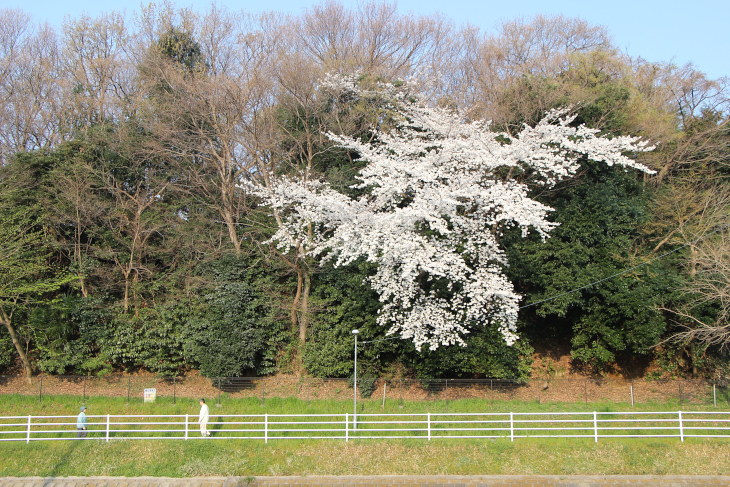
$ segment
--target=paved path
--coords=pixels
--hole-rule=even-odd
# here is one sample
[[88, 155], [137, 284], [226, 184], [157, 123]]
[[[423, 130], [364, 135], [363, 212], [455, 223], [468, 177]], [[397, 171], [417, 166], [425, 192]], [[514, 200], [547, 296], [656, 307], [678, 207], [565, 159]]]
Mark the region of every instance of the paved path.
[[182, 479], [145, 477], [133, 478], [109, 477], [69, 477], [47, 478], [34, 477], [16, 478], [0, 478], [0, 487], [254, 487], [265, 486], [294, 487], [380, 487], [401, 486], [434, 487], [599, 487], [634, 486], [680, 487], [693, 486], [730, 486], [730, 476], [529, 476], [484, 476], [360, 476], [282, 477], [213, 477]]

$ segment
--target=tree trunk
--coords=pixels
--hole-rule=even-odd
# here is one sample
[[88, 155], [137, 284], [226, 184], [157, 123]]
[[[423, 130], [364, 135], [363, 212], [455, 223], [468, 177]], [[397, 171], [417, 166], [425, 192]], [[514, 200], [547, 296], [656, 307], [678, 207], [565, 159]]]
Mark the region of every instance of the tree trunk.
[[10, 315], [6, 314], [4, 307], [0, 309], [1, 314], [0, 319], [2, 321], [9, 333], [12, 341], [21, 359], [25, 372], [28, 383], [31, 383], [32, 372], [30, 364], [26, 354], [18, 339], [12, 324], [12, 312]]
[[133, 283], [134, 285], [132, 290], [133, 304], [135, 317], [139, 318], [139, 309], [137, 295], [136, 290], [138, 281], [139, 273], [137, 272], [136, 271], [133, 279]]
[[310, 293], [311, 283], [311, 279], [309, 271], [305, 268], [304, 273], [304, 286], [301, 301], [301, 311], [299, 319], [299, 333], [300, 343], [303, 344], [306, 342], [306, 336], [308, 324], [308, 298]]
[[230, 239], [234, 247], [235, 252], [237, 256], [241, 254], [241, 243], [238, 238], [237, 232], [236, 223], [233, 218], [231, 210], [229, 208], [225, 208], [223, 215], [224, 220], [227, 227]]
[[81, 218], [77, 205], [76, 212], [76, 222], [74, 247], [78, 269], [77, 275], [79, 280], [81, 293], [84, 298], [88, 297], [88, 292], [85, 285], [85, 280], [83, 275], [81, 241]]
[[296, 267], [297, 275], [297, 291], [292, 304], [291, 312], [291, 316], [292, 330], [297, 332], [299, 320], [297, 313], [301, 296], [302, 295], [303, 283], [302, 269], [297, 263]]
[[81, 272], [77, 273], [80, 285], [80, 290], [82, 294], [82, 297], [87, 298], [88, 296], [88, 292], [85, 286], [85, 281], [83, 276]]
[[[304, 285], [302, 298], [301, 311], [299, 319], [299, 332], [300, 344], [303, 345], [306, 341], [306, 335], [308, 324], [308, 302], [311, 286], [311, 277], [309, 268], [306, 262], [306, 258], [302, 256], [300, 267], [304, 275]], [[313, 242], [313, 227], [310, 221], [308, 225], [308, 241]]]
[[123, 304], [123, 308], [125, 313], [128, 312], [129, 308], [129, 280], [128, 275], [129, 274], [125, 273], [125, 287]]
[[129, 312], [130, 303], [130, 299], [129, 295], [130, 289], [130, 279], [131, 269], [124, 268], [120, 266], [120, 269], [124, 277], [124, 291], [123, 308], [125, 313]]

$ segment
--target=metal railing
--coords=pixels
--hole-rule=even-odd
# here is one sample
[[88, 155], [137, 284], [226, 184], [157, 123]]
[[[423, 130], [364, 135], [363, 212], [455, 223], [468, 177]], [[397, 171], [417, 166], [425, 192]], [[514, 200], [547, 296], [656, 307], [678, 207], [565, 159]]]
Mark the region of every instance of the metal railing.
[[[378, 379], [368, 388], [359, 380], [358, 391], [361, 400], [441, 400], [480, 399], [490, 401], [504, 401], [508, 400], [545, 402], [609, 402], [633, 404], [657, 402], [677, 401], [679, 410], [684, 405], [730, 407], [730, 383], [720, 380], [667, 380], [581, 379], [547, 378], [522, 382], [505, 379]], [[274, 397], [295, 397], [303, 400], [332, 399], [346, 400], [352, 398], [352, 384], [346, 379], [326, 379], [303, 377], [206, 378], [201, 376], [169, 377], [115, 375], [102, 377], [66, 376], [35, 376], [30, 383], [22, 376], [0, 376], [0, 394], [34, 395], [42, 401], [46, 396], [65, 395], [85, 397], [117, 397], [132, 401], [141, 401], [145, 388], [156, 388], [156, 398], [175, 401], [179, 398], [216, 398], [219, 403], [226, 398], [256, 398], [262, 401]]]
[[730, 412], [671, 411], [667, 412], [633, 412], [461, 413], [363, 414], [358, 414], [356, 424], [352, 414], [308, 414], [218, 415], [206, 425], [213, 436], [202, 437], [195, 415], [88, 415], [88, 438], [76, 438], [75, 416], [0, 416], [0, 441], [26, 441], [101, 440], [106, 442], [120, 440], [182, 440], [205, 439], [219, 440], [242, 439], [267, 441], [286, 439], [337, 439], [341, 440], [418, 438], [428, 440], [449, 438], [454, 439], [508, 439], [512, 441], [523, 438], [589, 438], [596, 442], [601, 438], [679, 438], [683, 443], [686, 438], [730, 438]]

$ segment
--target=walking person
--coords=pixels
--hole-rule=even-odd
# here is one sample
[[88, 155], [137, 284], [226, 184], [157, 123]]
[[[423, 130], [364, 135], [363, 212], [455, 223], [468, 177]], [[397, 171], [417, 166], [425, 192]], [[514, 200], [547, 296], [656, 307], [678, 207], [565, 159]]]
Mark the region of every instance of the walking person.
[[86, 438], [88, 433], [87, 426], [87, 418], [85, 413], [87, 409], [86, 406], [82, 406], [79, 413], [77, 417], [77, 421], [76, 425], [77, 431], [77, 438], [82, 439]]
[[200, 430], [203, 437], [210, 437], [211, 433], [207, 429], [207, 425], [209, 421], [209, 409], [204, 399], [200, 398], [200, 403], [201, 407], [199, 415]]

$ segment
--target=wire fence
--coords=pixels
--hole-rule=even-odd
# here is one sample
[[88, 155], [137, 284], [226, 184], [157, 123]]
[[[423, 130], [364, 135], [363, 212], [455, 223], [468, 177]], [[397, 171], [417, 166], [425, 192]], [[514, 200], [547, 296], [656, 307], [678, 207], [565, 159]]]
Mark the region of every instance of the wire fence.
[[[730, 389], [727, 381], [699, 380], [549, 379], [537, 379], [524, 383], [517, 381], [497, 379], [358, 379], [358, 396], [360, 400], [437, 400], [482, 399], [492, 401], [535, 401], [539, 403], [559, 402], [574, 403], [612, 402], [629, 404], [676, 401], [679, 405], [690, 404], [699, 406], [730, 407]], [[0, 376], [0, 394], [17, 394], [37, 396], [41, 402], [46, 396], [67, 395], [85, 397], [122, 397], [129, 401], [142, 401], [146, 390], [154, 389], [156, 399], [166, 398], [174, 402], [179, 398], [215, 398], [219, 402], [231, 398], [257, 398], [262, 401], [275, 397], [285, 398], [293, 397], [309, 401], [319, 399], [349, 399], [353, 397], [352, 379], [326, 379], [299, 377], [207, 378], [200, 376], [168, 377], [115, 375], [102, 377], [88, 376], [35, 376], [30, 383], [22, 376]]]
[[679, 438], [683, 443], [686, 438], [730, 438], [730, 412], [701, 412], [672, 411], [668, 412], [629, 412], [465, 413], [373, 414], [336, 414], [294, 415], [274, 414], [213, 416], [206, 427], [212, 436], [203, 436], [198, 430], [197, 417], [190, 415], [87, 415], [88, 437], [79, 438], [75, 426], [76, 416], [0, 416], [0, 441], [50, 441], [73, 440], [148, 440], [239, 439], [268, 441], [286, 439], [390, 439], [413, 438], [429, 440], [451, 438], [491, 439], [554, 438], [587, 438], [596, 441], [609, 438]]

